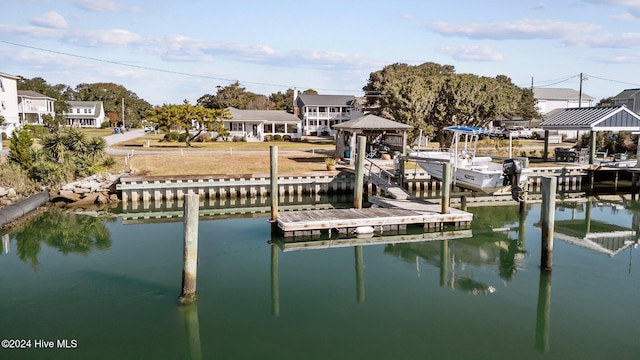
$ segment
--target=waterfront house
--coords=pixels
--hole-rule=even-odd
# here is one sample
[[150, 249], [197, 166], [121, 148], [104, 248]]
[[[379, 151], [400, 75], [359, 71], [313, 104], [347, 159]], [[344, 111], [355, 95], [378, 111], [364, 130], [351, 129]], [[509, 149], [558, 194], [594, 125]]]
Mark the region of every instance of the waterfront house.
[[74, 127], [100, 128], [105, 119], [104, 107], [102, 101], [66, 101], [69, 105], [69, 111], [64, 113], [66, 120], [66, 125]]
[[232, 107], [228, 109], [233, 118], [224, 120], [225, 126], [229, 131], [231, 137], [236, 137], [243, 138], [247, 141], [263, 141], [267, 138], [274, 138], [278, 136], [284, 139], [288, 137], [292, 139], [299, 139], [302, 133], [300, 125], [300, 119], [292, 114], [283, 110], [242, 110]]
[[0, 72], [0, 116], [4, 119], [0, 125], [0, 136], [4, 138], [12, 137], [11, 136], [14, 130], [20, 126], [20, 122], [18, 114], [17, 82], [19, 77]]
[[17, 90], [19, 118], [21, 124], [31, 124], [42, 125], [44, 124], [43, 115], [50, 115], [51, 117], [55, 117], [54, 103], [55, 99], [30, 90]]
[[630, 110], [635, 113], [640, 115], [640, 88], [633, 89], [626, 89], [617, 95], [612, 98], [614, 105], [624, 105]]
[[294, 115], [298, 116], [301, 121], [303, 135], [328, 135], [335, 136], [336, 130], [332, 128], [335, 125], [363, 116], [363, 111], [361, 105], [357, 100], [355, 96], [347, 95], [328, 95], [306, 94], [298, 94], [296, 90], [294, 93]]

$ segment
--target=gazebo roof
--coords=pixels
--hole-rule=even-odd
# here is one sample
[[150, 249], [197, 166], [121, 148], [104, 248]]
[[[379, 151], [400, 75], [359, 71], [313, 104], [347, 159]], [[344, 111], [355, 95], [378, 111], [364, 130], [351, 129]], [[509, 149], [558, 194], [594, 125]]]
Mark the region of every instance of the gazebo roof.
[[414, 128], [409, 125], [394, 121], [374, 115], [370, 114], [334, 125], [332, 128], [346, 130], [406, 130]]
[[542, 122], [539, 126], [545, 130], [582, 130], [605, 131], [636, 131], [640, 130], [640, 116], [631, 111], [626, 106], [622, 105], [621, 106], [599, 107], [569, 108], [562, 111]]

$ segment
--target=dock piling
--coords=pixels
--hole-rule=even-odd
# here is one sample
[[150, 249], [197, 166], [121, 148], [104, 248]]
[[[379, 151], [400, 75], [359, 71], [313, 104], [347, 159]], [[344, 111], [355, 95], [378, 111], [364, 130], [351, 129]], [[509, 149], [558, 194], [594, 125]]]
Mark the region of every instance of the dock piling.
[[184, 227], [184, 242], [183, 265], [182, 288], [182, 293], [180, 299], [182, 303], [190, 303], [195, 301], [197, 271], [198, 253], [198, 236], [199, 196], [196, 194], [187, 194], [184, 198], [184, 213], [183, 217]]
[[278, 147], [273, 145], [270, 148], [270, 184], [271, 206], [271, 217], [270, 221], [272, 225], [272, 229], [276, 229], [277, 225], [278, 213], [279, 191], [278, 186]]
[[445, 214], [449, 213], [450, 202], [451, 186], [452, 172], [451, 163], [447, 162], [443, 164], [442, 187], [442, 199], [441, 214]]
[[354, 193], [354, 208], [358, 209], [362, 208], [363, 197], [364, 177], [364, 160], [366, 148], [366, 136], [357, 136], [357, 150], [355, 166], [356, 174]]

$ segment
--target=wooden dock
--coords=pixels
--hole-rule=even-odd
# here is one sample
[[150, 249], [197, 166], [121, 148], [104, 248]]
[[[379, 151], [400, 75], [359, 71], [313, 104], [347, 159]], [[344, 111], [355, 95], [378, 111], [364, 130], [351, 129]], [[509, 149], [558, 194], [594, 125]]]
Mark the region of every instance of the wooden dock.
[[323, 232], [337, 231], [341, 233], [348, 233], [353, 232], [360, 227], [373, 227], [375, 231], [382, 232], [390, 230], [396, 231], [406, 229], [406, 225], [418, 225], [430, 230], [444, 229], [447, 225], [459, 228], [465, 228], [470, 226], [472, 219], [472, 214], [456, 209], [452, 209], [446, 214], [440, 214], [441, 205], [433, 204], [428, 208], [423, 205], [412, 210], [409, 206], [411, 202], [407, 202], [407, 208], [382, 208], [342, 209], [297, 211], [278, 214], [277, 226], [285, 237], [292, 236], [317, 235]]

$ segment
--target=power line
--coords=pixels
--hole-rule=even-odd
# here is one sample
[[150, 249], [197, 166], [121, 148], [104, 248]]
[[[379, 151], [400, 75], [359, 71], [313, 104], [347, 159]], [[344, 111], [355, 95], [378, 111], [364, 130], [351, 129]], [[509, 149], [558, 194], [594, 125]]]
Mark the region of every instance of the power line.
[[[313, 87], [294, 86], [278, 84], [244, 81], [237, 79], [232, 79], [222, 78], [205, 75], [162, 69], [145, 66], [129, 64], [121, 62], [96, 58], [48, 49], [11, 42], [4, 40], [0, 40], [0, 42], [10, 45], [20, 47], [72, 57], [93, 61], [128, 67], [151, 71], [166, 73], [170, 74], [223, 81], [231, 83], [237, 81], [243, 84], [248, 84], [266, 86], [290, 89], [297, 88], [302, 88], [313, 89]], [[352, 92], [352, 90], [326, 89], [325, 88], [315, 88], [315, 90], [346, 92]], [[360, 90], [354, 92], [360, 92]]]
[[596, 79], [606, 81], [623, 84], [640, 87], [640, 84], [620, 81], [609, 79], [603, 78], [588, 74], [586, 74], [587, 77]]

